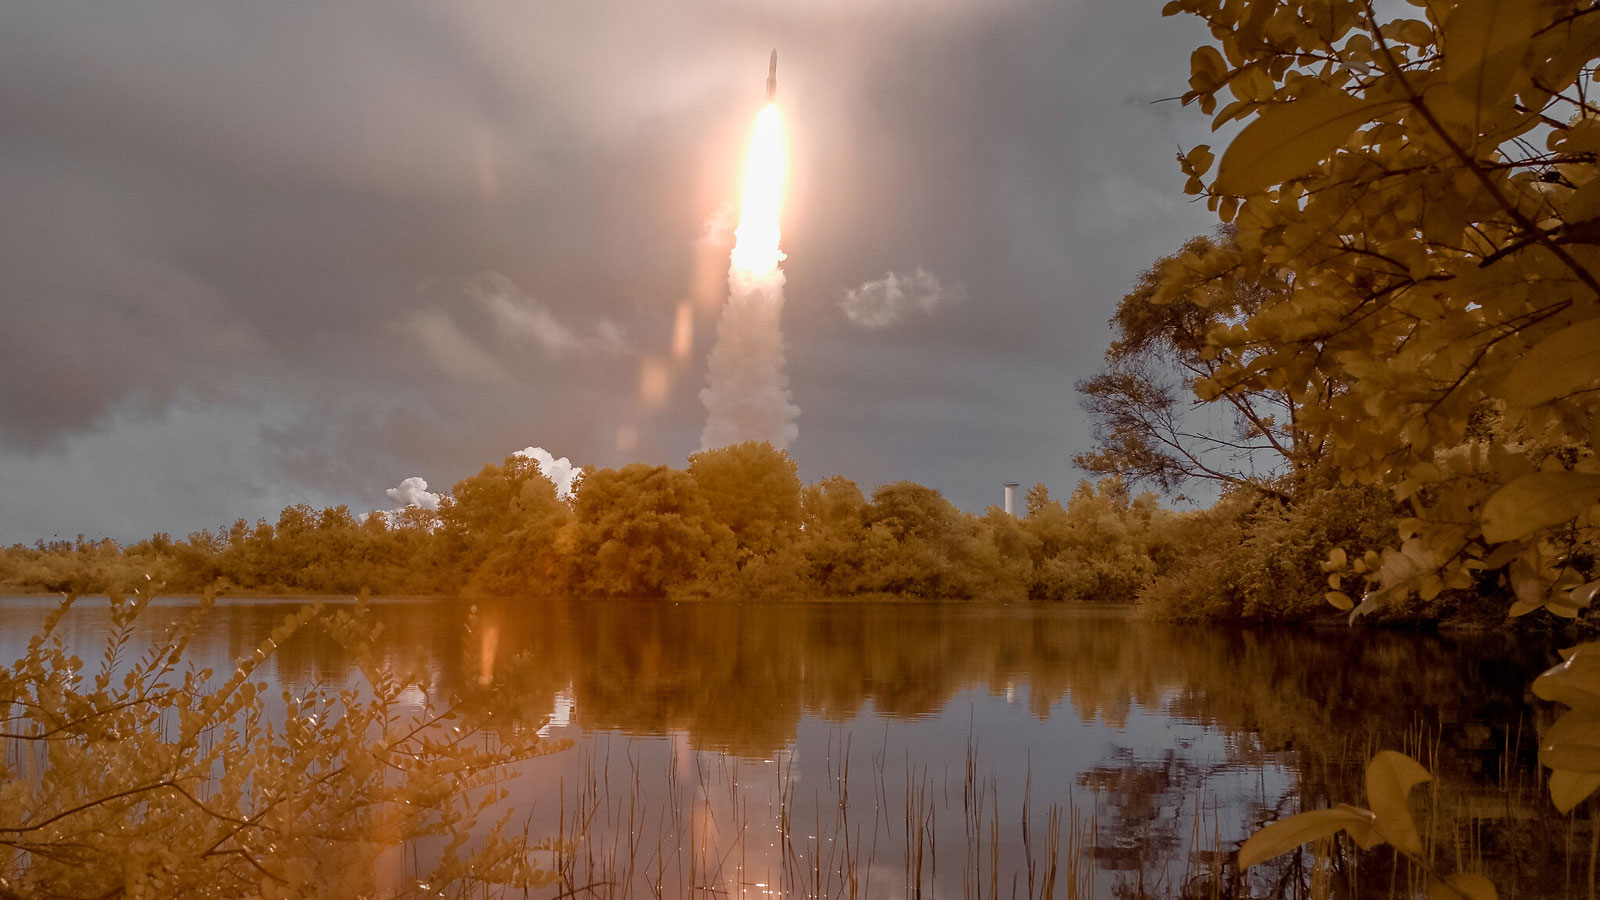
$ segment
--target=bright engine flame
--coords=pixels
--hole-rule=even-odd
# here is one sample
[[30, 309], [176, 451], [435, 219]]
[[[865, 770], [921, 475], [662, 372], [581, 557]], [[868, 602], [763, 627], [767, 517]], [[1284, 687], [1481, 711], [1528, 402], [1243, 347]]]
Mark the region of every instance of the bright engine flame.
[[730, 259], [734, 268], [750, 275], [760, 276], [773, 272], [785, 256], [780, 250], [780, 210], [786, 164], [783, 120], [776, 106], [769, 103], [758, 115], [749, 148], [742, 197], [740, 220], [736, 230], [736, 243]]

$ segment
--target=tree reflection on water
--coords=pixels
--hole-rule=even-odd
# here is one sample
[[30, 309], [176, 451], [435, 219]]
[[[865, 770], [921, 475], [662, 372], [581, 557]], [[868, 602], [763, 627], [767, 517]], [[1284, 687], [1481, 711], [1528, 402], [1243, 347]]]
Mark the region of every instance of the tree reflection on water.
[[[526, 762], [510, 798], [541, 834], [564, 835], [568, 883], [628, 880], [640, 892], [703, 883], [715, 871], [723, 889], [759, 894], [756, 883], [826, 893], [922, 884], [936, 896], [1016, 890], [1032, 897], [1048, 864], [1050, 819], [1058, 815], [1062, 894], [1100, 896], [1293, 896], [1310, 856], [1290, 854], [1241, 883], [1228, 851], [1260, 824], [1297, 810], [1362, 799], [1361, 766], [1376, 748], [1401, 749], [1425, 761], [1438, 777], [1438, 791], [1420, 812], [1439, 854], [1479, 861], [1505, 896], [1560, 897], [1587, 864], [1588, 822], [1557, 817], [1540, 790], [1535, 737], [1551, 712], [1528, 697], [1527, 684], [1555, 658], [1551, 647], [1498, 633], [1437, 635], [1361, 630], [1261, 632], [1148, 624], [1111, 610], [891, 604], [660, 604], [562, 602], [541, 604], [376, 603], [378, 657], [429, 671], [437, 697], [470, 695], [492, 631], [494, 678], [516, 682], [520, 721], [542, 721], [559, 705], [564, 719], [545, 728], [577, 741], [577, 750]], [[283, 616], [281, 603], [225, 603], [195, 645], [201, 663], [231, 659], [255, 645]], [[354, 665], [337, 642], [309, 630], [284, 643], [273, 663], [284, 686], [338, 682]], [[1388, 896], [1391, 859], [1380, 851], [1340, 860], [1348, 896]], [[27, 640], [23, 616], [0, 625], [0, 650]], [[92, 616], [63, 622], [72, 642], [96, 635]]]
[[[824, 722], [855, 736], [858, 772], [873, 765], [859, 745], [873, 742], [901, 796], [878, 798], [904, 819], [906, 770], [937, 773], [941, 799], [961, 777], [966, 741], [975, 742], [1007, 802], [1018, 805], [1023, 769], [1006, 745], [1019, 744], [1034, 772], [1035, 803], [1072, 803], [1094, 814], [1095, 866], [1180, 890], [1174, 870], [1284, 813], [1362, 798], [1361, 767], [1375, 748], [1402, 748], [1427, 761], [1440, 778], [1440, 846], [1474, 848], [1503, 888], [1534, 896], [1569, 868], [1567, 822], [1554, 814], [1540, 792], [1534, 737], [1550, 713], [1528, 697], [1527, 684], [1555, 658], [1550, 646], [1496, 633], [1425, 635], [1398, 632], [1199, 629], [1133, 621], [1121, 612], [927, 605], [562, 603], [534, 608], [512, 604], [482, 611], [503, 630], [502, 651], [525, 652], [550, 699], [566, 690], [574, 703], [573, 727], [584, 734], [676, 736], [683, 750], [762, 760], [811, 749]], [[1040, 778], [1047, 754], [1094, 756], [1066, 777], [1070, 789]], [[440, 657], [442, 674], [460, 668], [461, 659]], [[884, 735], [904, 726], [898, 754]], [[1000, 709], [1016, 711], [986, 727], [982, 719]], [[1389, 862], [1378, 852], [1365, 862], [1387, 872]], [[1019, 713], [1039, 724], [1037, 733], [1016, 725]], [[1362, 891], [1381, 889], [1388, 878], [1369, 877]], [[408, 609], [406, 615], [441, 616], [439, 609]], [[1051, 723], [1096, 726], [1065, 732]], [[960, 808], [939, 827], [958, 824]]]

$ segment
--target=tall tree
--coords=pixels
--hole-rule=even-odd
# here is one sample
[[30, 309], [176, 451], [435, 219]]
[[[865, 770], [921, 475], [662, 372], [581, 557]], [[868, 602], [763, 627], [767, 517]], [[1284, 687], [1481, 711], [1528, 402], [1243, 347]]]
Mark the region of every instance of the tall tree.
[[1106, 370], [1077, 385], [1085, 407], [1094, 420], [1097, 450], [1076, 456], [1074, 462], [1090, 473], [1119, 476], [1128, 483], [1147, 482], [1170, 494], [1197, 480], [1249, 487], [1287, 500], [1283, 476], [1298, 474], [1314, 466], [1322, 455], [1323, 442], [1299, 427], [1301, 405], [1326, 401], [1332, 381], [1313, 397], [1301, 396], [1283, 386], [1259, 385], [1197, 398], [1194, 388], [1216, 375], [1223, 361], [1208, 349], [1208, 336], [1216, 329], [1254, 314], [1289, 285], [1277, 272], [1267, 279], [1227, 278], [1205, 305], [1183, 295], [1156, 299], [1164, 279], [1184, 259], [1224, 250], [1233, 244], [1233, 229], [1223, 228], [1216, 239], [1198, 236], [1142, 273], [1134, 289], [1123, 297], [1111, 322], [1116, 336], [1106, 355]]
[[[440, 507], [441, 537], [450, 547], [449, 553], [472, 589], [490, 593], [520, 592], [539, 582], [548, 585], [555, 531], [571, 517], [570, 506], [557, 498], [553, 482], [543, 475], [534, 459], [512, 454], [499, 465], [487, 464], [476, 474], [457, 482]], [[416, 510], [424, 516], [428, 511], [408, 506], [406, 513]]]
[[575, 518], [564, 534], [563, 556], [571, 571], [568, 581], [576, 588], [602, 594], [658, 599], [732, 565], [734, 539], [731, 530], [713, 517], [711, 508], [694, 478], [682, 470], [636, 463], [617, 469], [603, 469], [587, 473], [575, 496]]
[[712, 516], [733, 531], [741, 565], [750, 558], [769, 555], [787, 546], [798, 536], [802, 516], [800, 483], [795, 462], [785, 451], [776, 449], [766, 442], [751, 441], [696, 453], [689, 457], [688, 470], [710, 507]]

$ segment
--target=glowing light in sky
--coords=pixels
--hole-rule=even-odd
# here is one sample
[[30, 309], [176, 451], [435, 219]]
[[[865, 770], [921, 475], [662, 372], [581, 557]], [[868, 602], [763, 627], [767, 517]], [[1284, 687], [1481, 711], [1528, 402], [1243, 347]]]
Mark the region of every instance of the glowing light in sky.
[[758, 115], [749, 146], [741, 202], [741, 213], [731, 260], [735, 269], [756, 277], [773, 272], [785, 256], [780, 250], [780, 212], [786, 165], [784, 123], [777, 107], [769, 102]]
[[701, 438], [703, 450], [745, 441], [763, 441], [784, 450], [799, 434], [795, 421], [800, 412], [789, 395], [780, 319], [784, 300], [785, 273], [778, 266], [786, 258], [780, 249], [780, 210], [786, 165], [784, 123], [776, 106], [769, 102], [758, 115], [748, 149], [738, 227], [728, 275], [729, 294], [717, 327], [717, 337], [708, 360], [707, 387], [699, 395], [709, 414]]

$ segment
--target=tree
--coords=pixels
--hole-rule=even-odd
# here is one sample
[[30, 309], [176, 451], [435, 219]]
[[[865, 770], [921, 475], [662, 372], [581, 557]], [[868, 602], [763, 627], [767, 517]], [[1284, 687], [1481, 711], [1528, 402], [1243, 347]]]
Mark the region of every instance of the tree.
[[562, 535], [562, 556], [568, 568], [568, 582], [574, 589], [610, 595], [661, 598], [674, 591], [688, 589], [696, 580], [732, 566], [734, 538], [730, 529], [713, 517], [710, 506], [693, 477], [681, 470], [635, 463], [619, 469], [602, 469], [586, 474], [575, 496], [575, 518]]
[[[1490, 571], [1516, 595], [1513, 615], [1542, 607], [1570, 617], [1600, 589], [1592, 579], [1600, 469], [1594, 454], [1600, 410], [1600, 111], [1589, 98], [1600, 41], [1600, 8], [1579, 0], [1468, 0], [1424, 3], [1416, 18], [1381, 20], [1370, 0], [1324, 0], [1299, 4], [1173, 0], [1163, 12], [1198, 15], [1219, 44], [1195, 50], [1186, 102], [1215, 115], [1215, 124], [1246, 122], [1219, 159], [1204, 145], [1181, 155], [1188, 187], [1236, 229], [1234, 242], [1186, 251], [1164, 270], [1154, 303], [1188, 302], [1223, 314], [1237, 306], [1233, 286], [1242, 282], [1270, 286], [1258, 309], [1209, 330], [1204, 350], [1216, 367], [1194, 385], [1201, 399], [1269, 390], [1286, 393], [1302, 412], [1295, 424], [1316, 441], [1344, 479], [1385, 486], [1411, 507], [1398, 547], [1357, 560], [1330, 558], [1329, 568], [1367, 595], [1357, 612], [1371, 610], [1399, 595], [1473, 587], [1480, 571]], [[1353, 605], [1344, 590], [1329, 601]]]
[[[559, 529], [571, 519], [571, 507], [557, 497], [554, 485], [531, 458], [512, 454], [499, 465], [487, 464], [476, 474], [460, 481], [441, 502], [438, 518], [446, 553], [466, 580], [468, 591], [495, 594], [523, 593], [537, 586], [549, 588], [555, 565], [555, 540]], [[418, 524], [406, 517], [414, 513], [425, 517], [428, 512], [410, 506], [402, 513], [401, 524]]]
[[798, 536], [801, 517], [801, 488], [796, 462], [784, 451], [775, 449], [768, 443], [751, 441], [699, 452], [689, 456], [688, 472], [694, 479], [710, 508], [712, 517], [732, 530], [741, 566], [752, 557], [768, 556], [787, 546]]
[[487, 549], [480, 563], [467, 575], [467, 592], [505, 596], [549, 592], [557, 586], [556, 573], [560, 565], [558, 537], [561, 529], [573, 519], [571, 507], [557, 497], [555, 485], [545, 477], [524, 479], [513, 503], [514, 516], [510, 530], [487, 539]]
[[1024, 504], [1027, 516], [1031, 517], [1047, 507], [1054, 502], [1049, 493], [1048, 487], [1042, 483], [1037, 483], [1026, 492]]
[[303, 537], [316, 527], [319, 517], [316, 511], [308, 504], [301, 503], [283, 508], [275, 531], [279, 538], [290, 539]]
[[825, 594], [840, 595], [850, 591], [861, 562], [858, 557], [865, 532], [863, 517], [867, 502], [857, 484], [844, 476], [829, 476], [803, 488], [801, 494], [802, 534], [794, 550], [801, 559], [800, 568], [806, 583], [812, 588]]
[[872, 502], [862, 509], [861, 520], [866, 530], [855, 581], [855, 592], [884, 593], [928, 599], [970, 599], [979, 595], [989, 580], [981, 528], [976, 519], [959, 511], [936, 490], [907, 480], [878, 486], [872, 493]]
[[1248, 487], [1285, 500], [1290, 494], [1275, 482], [1280, 475], [1301, 473], [1317, 464], [1323, 444], [1299, 427], [1300, 398], [1269, 386], [1242, 388], [1212, 398], [1212, 409], [1194, 397], [1193, 386], [1215, 375], [1222, 362], [1208, 351], [1208, 335], [1217, 327], [1255, 313], [1281, 286], [1237, 276], [1218, 284], [1207, 306], [1181, 295], [1155, 301], [1165, 275], [1184, 255], [1202, 255], [1232, 245], [1232, 229], [1223, 228], [1217, 240], [1201, 236], [1188, 241], [1178, 254], [1161, 259], [1141, 275], [1134, 289], [1123, 297], [1111, 322], [1117, 336], [1106, 354], [1107, 370], [1077, 385], [1086, 409], [1094, 420], [1097, 450], [1074, 457], [1078, 466], [1092, 473], [1117, 476], [1130, 483], [1147, 482], [1172, 493], [1195, 479]]
[[1021, 527], [1031, 537], [1034, 564], [1027, 592], [1032, 599], [1050, 601], [1128, 601], [1154, 575], [1154, 565], [1147, 550], [1148, 512], [1154, 498], [1140, 497], [1138, 509], [1121, 480], [1112, 476], [1095, 485], [1081, 481], [1065, 508], [1038, 488], [1028, 494], [1033, 505]]

